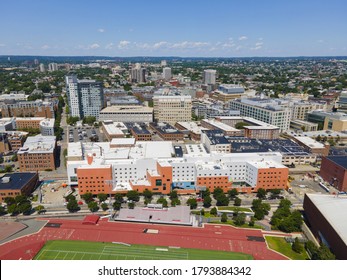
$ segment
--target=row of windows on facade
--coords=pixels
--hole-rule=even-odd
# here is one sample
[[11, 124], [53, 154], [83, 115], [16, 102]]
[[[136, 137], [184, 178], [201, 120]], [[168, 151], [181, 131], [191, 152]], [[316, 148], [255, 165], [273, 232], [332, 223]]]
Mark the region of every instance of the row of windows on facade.
[[20, 193], [21, 192], [16, 192], [12, 193], [14, 192], [11, 192], [7, 193], [0, 193], [1, 196], [15, 195], [19, 195]]

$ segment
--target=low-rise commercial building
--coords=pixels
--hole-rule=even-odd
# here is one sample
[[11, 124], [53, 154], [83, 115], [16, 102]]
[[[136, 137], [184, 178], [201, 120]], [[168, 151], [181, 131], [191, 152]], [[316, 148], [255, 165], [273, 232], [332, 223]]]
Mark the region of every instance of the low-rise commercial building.
[[318, 125], [319, 124], [297, 119], [295, 120], [291, 120], [290, 125], [291, 128], [297, 131], [301, 131], [305, 132], [312, 131], [317, 131], [318, 129]]
[[238, 85], [232, 84], [223, 84], [219, 85], [217, 90], [213, 93], [212, 98], [214, 98], [223, 102], [227, 102], [233, 99], [239, 98], [245, 93], [244, 88]]
[[107, 121], [103, 121], [102, 124], [102, 128], [105, 136], [108, 141], [110, 141], [115, 138], [123, 138], [125, 137], [125, 133], [128, 130], [126, 126], [121, 122]]
[[131, 134], [136, 140], [137, 141], [151, 141], [152, 139], [152, 135], [150, 131], [149, 131], [144, 123], [126, 123], [126, 125]]
[[200, 141], [201, 139], [201, 135], [202, 131], [209, 130], [208, 128], [203, 127], [196, 122], [177, 122], [175, 126], [176, 127], [182, 132], [186, 134], [193, 140]]
[[231, 153], [231, 146], [229, 142], [224, 135], [222, 131], [218, 130], [207, 130], [209, 131], [204, 131], [201, 136], [201, 142], [209, 153], [210, 152]]
[[7, 100], [0, 103], [0, 108], [2, 117], [35, 117], [54, 118], [54, 114], [55, 104], [53, 101], [44, 101], [40, 100], [32, 101], [17, 101], [13, 100], [9, 101]]
[[153, 108], [142, 106], [137, 106], [131, 105], [125, 106], [113, 106], [107, 107], [100, 111], [99, 117], [99, 121], [111, 120], [117, 122], [143, 122], [148, 123], [153, 121]]
[[168, 141], [183, 141], [184, 137], [184, 134], [171, 125], [167, 123], [150, 123], [150, 128], [152, 128], [163, 140]]
[[240, 130], [230, 126], [222, 122], [212, 119], [205, 119], [201, 120], [201, 126], [211, 130], [218, 130], [222, 131], [225, 136], [241, 136], [242, 134], [242, 132]]
[[21, 172], [30, 171], [36, 171], [55, 170], [55, 158], [56, 140], [56, 136], [45, 136], [37, 135], [39, 136], [28, 137], [24, 144], [23, 148], [20, 148], [17, 154]]
[[38, 173], [32, 173], [26, 172], [20, 173], [16, 173], [6, 174], [0, 178], [0, 202], [4, 202], [5, 197], [15, 197], [18, 195], [24, 195], [29, 196], [36, 187], [39, 181]]

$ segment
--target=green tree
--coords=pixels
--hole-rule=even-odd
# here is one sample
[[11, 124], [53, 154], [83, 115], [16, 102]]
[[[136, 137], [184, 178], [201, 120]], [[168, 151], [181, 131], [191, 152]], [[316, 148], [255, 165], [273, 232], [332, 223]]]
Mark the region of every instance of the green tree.
[[101, 203], [107, 200], [107, 194], [103, 193], [99, 193], [97, 196], [99, 200], [100, 204]]
[[197, 207], [197, 202], [196, 198], [189, 198], [187, 201], [187, 205], [190, 206], [190, 209], [196, 209]]
[[116, 210], [120, 210], [121, 208], [121, 202], [117, 201], [116, 200], [113, 204], [113, 209]]
[[245, 224], [246, 216], [244, 213], [239, 213], [233, 217], [233, 221], [235, 225], [240, 226], [244, 225]]
[[103, 211], [107, 211], [109, 208], [107, 203], [103, 203], [102, 202], [101, 207]]
[[216, 194], [218, 195], [214, 198], [217, 200], [216, 205], [219, 206], [226, 206], [229, 204], [229, 200], [228, 197], [223, 193], [219, 193], [221, 194]]
[[216, 216], [217, 214], [217, 209], [218, 208], [214, 207], [210, 210], [210, 215]]
[[226, 213], [223, 213], [221, 217], [221, 221], [222, 223], [226, 223], [228, 219], [228, 218]]
[[224, 194], [223, 189], [218, 187], [219, 188], [215, 188], [213, 192], [213, 196], [216, 200], [218, 198], [216, 197], [222, 194]]
[[245, 122], [238, 122], [240, 123], [236, 123], [235, 126], [236, 129], [242, 129], [246, 126], [249, 126], [249, 124]]
[[238, 194], [238, 193], [237, 189], [234, 188], [228, 191], [228, 193], [229, 199], [232, 200], [236, 198]]
[[97, 212], [99, 209], [99, 207], [96, 201], [91, 201], [88, 203], [88, 207], [91, 212]]
[[35, 207], [35, 209], [38, 213], [39, 214], [40, 214], [46, 211], [44, 206], [43, 205], [39, 205]]
[[260, 199], [265, 199], [266, 197], [266, 193], [267, 193], [265, 189], [261, 188], [260, 187], [257, 191], [257, 197]]
[[152, 199], [152, 197], [150, 198], [145, 197], [144, 200], [144, 204], [147, 205], [151, 203]]
[[248, 224], [251, 228], [252, 227], [255, 225], [255, 218], [253, 217], [251, 217]]
[[201, 191], [201, 194], [202, 198], [205, 198], [206, 196], [210, 196], [211, 193], [209, 189], [207, 187], [206, 190]]
[[7, 213], [5, 209], [5, 207], [1, 206], [0, 207], [0, 216], [1, 216]]
[[13, 204], [16, 204], [16, 202], [14, 198], [12, 197], [5, 197], [4, 202], [5, 202], [7, 206], [9, 206]]
[[24, 203], [28, 201], [28, 197], [24, 195], [18, 195], [15, 197], [15, 201], [17, 204], [21, 204]]
[[77, 202], [76, 199], [70, 199], [67, 204], [67, 208], [69, 212], [76, 212], [81, 209], [79, 208], [81, 207], [79, 207]]
[[157, 204], [162, 204], [163, 207], [167, 207], [168, 205], [168, 201], [163, 197], [161, 197], [157, 200]]
[[128, 202], [128, 208], [130, 209], [134, 209], [135, 205], [135, 202]]
[[176, 207], [174, 206], [181, 205], [181, 201], [177, 198], [173, 198], [171, 201], [171, 206]]
[[203, 207], [208, 208], [210, 207], [212, 202], [212, 198], [209, 196], [205, 196], [203, 200]]
[[300, 240], [296, 237], [292, 245], [292, 250], [297, 253], [300, 254], [303, 252], [303, 248], [299, 241]]
[[81, 195], [81, 198], [86, 202], [84, 203], [89, 204], [92, 200], [93, 202], [93, 194], [89, 192], [86, 193]]
[[240, 198], [236, 197], [234, 201], [234, 206], [241, 206], [241, 204], [242, 200]]
[[7, 207], [7, 212], [13, 216], [19, 214], [20, 212], [18, 207], [17, 204], [12, 204]]
[[92, 116], [87, 116], [83, 118], [82, 122], [83, 124], [87, 124], [91, 126], [92, 125], [93, 125], [96, 120], [96, 117]]
[[322, 244], [320, 248], [319, 247], [318, 256], [320, 260], [335, 260], [336, 258], [335, 256], [326, 245]]
[[205, 214], [205, 210], [202, 208], [200, 211], [201, 216], [204, 216]]
[[123, 195], [119, 193], [116, 193], [114, 196], [115, 202], [122, 203], [123, 201]]
[[19, 212], [24, 214], [25, 215], [29, 215], [31, 213], [32, 209], [32, 205], [30, 201], [26, 201], [26, 202], [19, 204], [18, 207]]
[[140, 198], [140, 196], [138, 192], [134, 190], [130, 190], [132, 191], [128, 191], [126, 195], [128, 199], [129, 200], [133, 201], [138, 202]]
[[178, 198], [177, 190], [176, 192], [175, 190], [170, 192], [169, 197], [171, 200], [177, 198]]
[[147, 189], [145, 189], [142, 194], [143, 194], [144, 197], [148, 199], [152, 199], [153, 195], [152, 191], [151, 191]]

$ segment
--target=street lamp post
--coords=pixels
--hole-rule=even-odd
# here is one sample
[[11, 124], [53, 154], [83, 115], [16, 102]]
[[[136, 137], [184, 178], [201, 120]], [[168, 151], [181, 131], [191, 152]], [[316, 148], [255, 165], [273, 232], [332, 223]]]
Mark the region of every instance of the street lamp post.
[[105, 180], [105, 183], [108, 184], [109, 190], [109, 209], [110, 215], [111, 217], [112, 209], [111, 201], [112, 199], [112, 190], [115, 185], [116, 187], [116, 180], [112, 179], [110, 180]]

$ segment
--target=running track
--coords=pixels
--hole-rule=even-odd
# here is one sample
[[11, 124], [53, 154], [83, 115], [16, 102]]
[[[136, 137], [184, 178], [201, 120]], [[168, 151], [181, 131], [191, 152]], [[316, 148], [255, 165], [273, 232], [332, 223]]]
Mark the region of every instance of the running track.
[[[104, 220], [100, 220], [97, 225], [82, 225], [82, 221], [58, 219], [49, 219], [49, 223], [61, 223], [60, 228], [48, 227], [44, 227], [37, 233], [16, 239], [0, 246], [0, 259], [5, 260], [32, 259], [42, 247], [47, 240], [78, 240], [108, 242], [123, 242], [131, 244], [143, 244], [161, 246], [175, 246], [179, 247], [240, 252], [246, 253], [252, 255], [254, 259], [265, 260], [282, 260], [287, 258], [267, 248], [266, 242], [262, 241], [252, 241], [248, 240], [248, 236], [262, 238], [264, 233], [260, 230], [244, 229], [240, 229], [225, 225], [219, 225], [205, 224], [203, 228], [197, 228], [178, 226], [172, 226], [115, 222], [109, 222]], [[160, 233], [156, 234], [143, 233], [144, 228], [158, 229]]]

